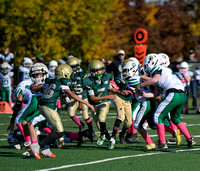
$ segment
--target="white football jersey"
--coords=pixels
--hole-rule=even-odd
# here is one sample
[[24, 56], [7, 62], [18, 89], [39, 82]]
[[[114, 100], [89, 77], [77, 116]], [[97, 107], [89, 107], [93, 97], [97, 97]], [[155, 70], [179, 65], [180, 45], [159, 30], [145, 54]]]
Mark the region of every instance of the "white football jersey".
[[20, 66], [19, 68], [19, 72], [22, 72], [23, 74], [23, 76], [22, 81], [29, 80], [30, 80], [30, 74], [29, 76], [30, 71], [31, 70], [23, 66]]
[[150, 76], [153, 77], [156, 73], [160, 73], [161, 74], [161, 78], [159, 80], [156, 84], [162, 91], [165, 95], [167, 91], [167, 90], [172, 89], [176, 90], [180, 90], [185, 91], [185, 90], [184, 86], [180, 80], [173, 72], [170, 68], [165, 67], [161, 65], [156, 65], [158, 66], [153, 67], [150, 73]]
[[14, 92], [16, 97], [17, 98], [20, 93], [22, 94], [23, 98], [23, 103], [25, 103], [25, 104], [32, 100], [32, 97], [33, 95], [30, 89], [30, 86], [32, 82], [28, 81], [23, 81], [19, 83], [16, 88]]
[[9, 78], [13, 77], [13, 72], [10, 72], [5, 75], [1, 73], [0, 72], [0, 77], [1, 87], [11, 87], [11, 79]]

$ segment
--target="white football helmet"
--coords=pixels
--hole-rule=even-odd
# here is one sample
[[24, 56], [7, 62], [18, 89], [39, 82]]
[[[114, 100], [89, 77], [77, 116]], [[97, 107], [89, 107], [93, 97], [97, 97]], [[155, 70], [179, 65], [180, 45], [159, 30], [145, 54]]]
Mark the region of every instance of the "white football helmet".
[[52, 72], [54, 72], [56, 67], [58, 66], [58, 62], [54, 60], [51, 60], [49, 63], [49, 70]]
[[138, 60], [135, 58], [134, 60], [130, 61], [124, 65], [126, 66], [123, 67], [123, 71], [122, 73], [125, 78], [131, 77], [135, 75], [139, 75], [140, 73], [140, 68], [141, 70], [140, 65], [140, 64]]
[[189, 71], [188, 70], [188, 63], [186, 62], [181, 62], [179, 68], [179, 70], [181, 73]]
[[159, 53], [158, 56], [160, 61], [160, 65], [162, 65], [166, 67], [168, 67], [170, 65], [169, 56], [167, 54], [163, 53]]
[[24, 59], [23, 66], [29, 69], [30, 69], [33, 64], [32, 60], [30, 58], [26, 57]]
[[144, 60], [144, 67], [145, 67], [147, 72], [150, 72], [153, 67], [160, 64], [159, 61], [160, 63], [158, 55], [154, 53], [151, 53], [147, 55]]
[[7, 62], [3, 63], [1, 66], [1, 70], [2, 74], [6, 75], [6, 74], [10, 72], [12, 68]]
[[[49, 77], [48, 72], [48, 68], [42, 63], [36, 63], [31, 67], [30, 72], [30, 76], [33, 83], [38, 84], [43, 84], [45, 80], [45, 79]], [[41, 74], [42, 72], [43, 76], [38, 78], [36, 76], [37, 74]]]

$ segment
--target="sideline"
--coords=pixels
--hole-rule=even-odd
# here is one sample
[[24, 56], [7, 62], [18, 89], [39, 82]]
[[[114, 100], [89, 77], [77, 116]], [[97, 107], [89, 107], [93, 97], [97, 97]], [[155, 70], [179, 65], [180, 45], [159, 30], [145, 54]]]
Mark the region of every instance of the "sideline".
[[109, 161], [117, 160], [122, 159], [130, 158], [139, 157], [148, 156], [162, 154], [175, 153], [180, 152], [195, 151], [199, 151], [200, 149], [200, 148], [195, 148], [197, 149], [192, 149], [180, 150], [165, 152], [150, 153], [146, 154], [140, 154], [136, 155], [124, 156], [120, 157], [110, 158], [107, 159], [94, 161], [86, 163], [82, 163], [69, 165], [66, 165], [58, 167], [45, 169], [37, 170], [38, 171], [46, 171], [57, 170], [61, 169], [74, 167], [78, 166], [82, 166], [94, 164], [101, 163]]

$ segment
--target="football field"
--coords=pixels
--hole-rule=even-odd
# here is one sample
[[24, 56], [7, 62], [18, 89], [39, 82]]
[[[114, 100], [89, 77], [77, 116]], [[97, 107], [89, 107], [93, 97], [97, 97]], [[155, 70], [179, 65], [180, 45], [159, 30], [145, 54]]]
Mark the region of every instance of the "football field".
[[[70, 143], [65, 143], [65, 146], [61, 149], [51, 148], [52, 152], [58, 157], [54, 158], [49, 158], [42, 156], [40, 161], [32, 157], [28, 158], [21, 155], [26, 151], [25, 149], [21, 150], [12, 149], [7, 142], [7, 130], [6, 130], [10, 120], [11, 114], [0, 114], [0, 171], [7, 171], [14, 170], [12, 171], [52, 170], [64, 170], [103, 171], [107, 170], [112, 171], [122, 170], [126, 171], [133, 170], [160, 170], [165, 171], [172, 170], [172, 171], [176, 170], [186, 171], [190, 170], [195, 171], [200, 170], [200, 115], [192, 111], [194, 113], [187, 115], [181, 115], [182, 119], [186, 124], [190, 133], [194, 138], [197, 144], [196, 146], [190, 149], [187, 148], [187, 142], [183, 136], [180, 146], [172, 144], [168, 145], [169, 149], [165, 152], [153, 151], [142, 151], [141, 148], [146, 145], [144, 141], [140, 135], [138, 134], [139, 142], [134, 144], [128, 143], [123, 145], [119, 143], [119, 134], [117, 135], [115, 147], [113, 150], [108, 150], [106, 140], [102, 146], [97, 146], [96, 143], [100, 132], [96, 129], [96, 126], [93, 121], [93, 126], [96, 133], [96, 136], [93, 144], [89, 141], [85, 142], [81, 147], [77, 147], [77, 141]], [[62, 119], [65, 131], [78, 132], [78, 127], [71, 120], [64, 110], [63, 110], [60, 115]], [[111, 134], [114, 122], [116, 118], [116, 113], [112, 108], [107, 117], [107, 128]], [[158, 136], [157, 138], [156, 130], [150, 130], [148, 127], [148, 131], [153, 141], [157, 144]], [[166, 133], [166, 141], [172, 136], [168, 133]], [[83, 121], [78, 110], [78, 117]], [[120, 128], [122, 130], [122, 124]], [[86, 124], [85, 127], [87, 129]]]

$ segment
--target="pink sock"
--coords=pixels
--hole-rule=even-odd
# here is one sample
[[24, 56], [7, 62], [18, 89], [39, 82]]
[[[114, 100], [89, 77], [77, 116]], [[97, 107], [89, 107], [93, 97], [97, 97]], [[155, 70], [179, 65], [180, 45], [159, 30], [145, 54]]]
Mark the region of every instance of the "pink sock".
[[44, 133], [49, 134], [51, 133], [53, 129], [51, 127], [47, 126], [43, 129], [43, 131]]
[[175, 131], [169, 126], [164, 125], [165, 127], [165, 131], [171, 133], [173, 136], [175, 133]]
[[150, 137], [148, 133], [144, 134], [146, 135], [142, 135], [142, 136], [148, 145], [149, 144], [154, 144]]
[[38, 143], [38, 141], [32, 141], [32, 144], [34, 144]]
[[58, 100], [57, 106], [59, 110], [60, 108], [61, 110], [61, 100]]
[[119, 127], [115, 126], [112, 128], [118, 131], [119, 129]]
[[178, 124], [177, 125], [179, 129], [185, 137], [187, 141], [188, 140], [191, 138], [191, 135], [190, 135], [186, 126], [184, 123], [185, 122], [182, 122]]
[[24, 102], [23, 104], [22, 102], [22, 109], [25, 105]]
[[132, 121], [131, 129], [131, 133], [136, 134], [137, 134], [137, 129], [134, 128], [134, 124], [135, 120]]
[[72, 119], [79, 127], [81, 124], [81, 123], [77, 116], [75, 115]]
[[84, 122], [89, 123], [92, 121], [90, 117], [89, 119], [88, 119]]
[[128, 133], [131, 133], [131, 125], [128, 129]]
[[72, 132], [68, 132], [70, 136], [71, 140], [71, 141], [75, 140], [79, 138], [79, 132], [74, 133]]
[[164, 143], [165, 141], [165, 128], [163, 123], [159, 124], [156, 124], [156, 127], [159, 139], [160, 143]]
[[22, 133], [22, 135], [24, 138], [25, 139], [24, 131], [23, 130], [22, 123], [20, 123], [16, 124], [16, 125], [21, 133]]
[[30, 142], [31, 141], [30, 136], [25, 136], [25, 142]]
[[171, 121], [169, 121], [170, 125], [173, 130], [176, 130], [177, 128], [177, 126]]

